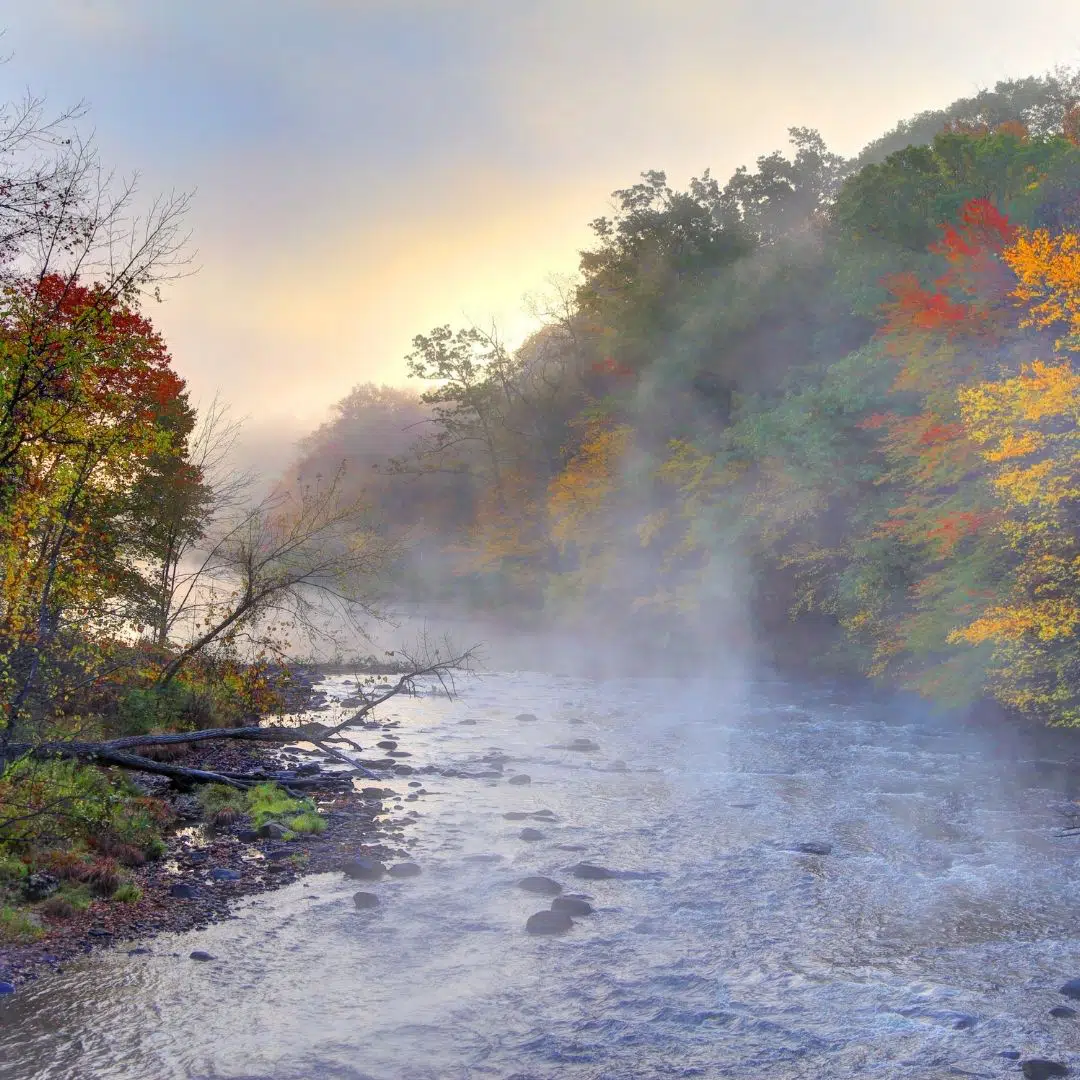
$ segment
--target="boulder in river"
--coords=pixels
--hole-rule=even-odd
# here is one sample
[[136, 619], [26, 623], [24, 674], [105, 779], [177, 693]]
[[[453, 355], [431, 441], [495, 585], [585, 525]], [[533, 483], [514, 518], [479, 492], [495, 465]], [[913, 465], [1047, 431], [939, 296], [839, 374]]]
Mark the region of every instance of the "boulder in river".
[[571, 929], [574, 924], [569, 914], [565, 911], [551, 910], [546, 910], [535, 913], [529, 917], [526, 923], [526, 931], [531, 934], [538, 935], [549, 935], [562, 933]]
[[387, 872], [391, 877], [403, 879], [418, 876], [422, 873], [421, 867], [415, 862], [408, 861], [395, 864], [388, 868]]
[[530, 813], [521, 811], [509, 811], [502, 815], [505, 820], [525, 820], [532, 816]]
[[381, 749], [389, 751], [396, 750], [398, 747], [398, 741], [391, 739], [384, 739], [377, 742], [376, 746]]
[[509, 778], [508, 783], [516, 786], [531, 784], [531, 777], [526, 774], [518, 774]]
[[354, 894], [353, 898], [354, 906], [360, 910], [365, 910], [374, 908], [378, 906], [379, 902], [377, 895], [369, 892], [360, 891]]
[[588, 880], [604, 880], [617, 878], [619, 873], [611, 869], [586, 862], [580, 862], [570, 869], [570, 873], [576, 878]]
[[552, 821], [556, 820], [556, 815], [549, 809], [543, 809], [538, 811], [533, 812], [530, 816], [535, 819], [542, 820]]
[[517, 883], [519, 887], [534, 894], [556, 896], [562, 892], [562, 886], [550, 878], [538, 875], [521, 878]]
[[1069, 998], [1080, 1000], [1080, 978], [1075, 978], [1068, 981], [1060, 987], [1059, 992]]
[[213, 955], [207, 952], [199, 950], [194, 950], [189, 955], [190, 959], [201, 962], [209, 962], [215, 959]]
[[573, 739], [570, 743], [564, 745], [562, 748], [582, 752], [598, 751], [601, 747], [596, 742], [588, 738], [581, 737]]
[[380, 879], [386, 871], [384, 864], [375, 859], [361, 856], [347, 861], [341, 865], [341, 871], [350, 879], [367, 881]]
[[1065, 1077], [1069, 1075], [1070, 1071], [1068, 1067], [1060, 1063], [1046, 1059], [1033, 1058], [1021, 1062], [1021, 1071], [1026, 1080], [1052, 1080], [1052, 1078]]
[[169, 896], [178, 899], [195, 899], [199, 895], [197, 887], [191, 884], [185, 883], [175, 883], [169, 889]]
[[539, 719], [535, 714], [525, 712], [517, 715], [516, 720], [520, 722], [535, 722]]
[[569, 896], [558, 896], [552, 901], [551, 910], [564, 912], [571, 916], [584, 916], [594, 913], [594, 908], [585, 900]]
[[1075, 1019], [1078, 1015], [1077, 1010], [1064, 1006], [1057, 1006], [1049, 1009], [1049, 1016], [1059, 1019]]
[[524, 828], [518, 835], [520, 840], [527, 841], [539, 841], [544, 839], [545, 835], [541, 831], [534, 828]]
[[831, 844], [827, 842], [811, 841], [795, 844], [791, 850], [798, 852], [812, 855], [825, 856], [830, 855], [833, 849]]

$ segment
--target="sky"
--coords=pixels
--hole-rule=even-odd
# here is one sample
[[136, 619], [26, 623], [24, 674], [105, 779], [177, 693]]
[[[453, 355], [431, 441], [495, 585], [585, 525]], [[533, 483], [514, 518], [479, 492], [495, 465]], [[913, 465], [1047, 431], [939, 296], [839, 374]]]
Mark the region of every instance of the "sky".
[[144, 198], [172, 190], [196, 192], [188, 220], [197, 273], [171, 285], [148, 313], [162, 331], [197, 403], [219, 393], [247, 421], [241, 454], [271, 471], [288, 462], [296, 439], [324, 419], [331, 405], [361, 381], [406, 383], [405, 357], [413, 337], [443, 323], [496, 325], [511, 344], [535, 327], [524, 298], [544, 292], [549, 275], [573, 273], [592, 219], [609, 211], [611, 191], [633, 184], [642, 170], [662, 168], [677, 187], [709, 167], [722, 181], [736, 168], [785, 145], [789, 126], [817, 127], [832, 150], [849, 156], [900, 120], [1009, 78], [1080, 64], [1080, 6], [1070, 0], [759, 0], [184, 0], [9, 0], [0, 9], [7, 63], [0, 67], [0, 93], [5, 101], [30, 90], [58, 109], [85, 100], [90, 110], [80, 128], [93, 133], [103, 161], [123, 175], [138, 171]]

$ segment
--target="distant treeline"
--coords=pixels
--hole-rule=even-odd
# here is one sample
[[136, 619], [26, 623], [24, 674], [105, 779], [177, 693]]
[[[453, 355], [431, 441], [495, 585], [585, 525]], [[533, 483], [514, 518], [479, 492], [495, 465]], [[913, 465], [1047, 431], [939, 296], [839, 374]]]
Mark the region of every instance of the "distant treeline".
[[422, 394], [360, 386], [302, 447], [301, 475], [335, 475], [373, 503], [381, 530], [408, 543], [398, 567], [398, 590], [504, 608], [655, 628], [657, 639], [707, 641], [717, 650], [766, 645], [814, 664], [864, 672], [957, 703], [992, 695], [1006, 706], [1054, 723], [1080, 723], [1080, 194], [1080, 74], [1063, 72], [1011, 82], [901, 124], [850, 161], [831, 153], [814, 130], [791, 129], [791, 152], [770, 154], [721, 183], [707, 172], [679, 191], [658, 171], [616, 194], [614, 216], [597, 219], [576, 279], [552, 287], [542, 328], [515, 351], [484, 327], [438, 328], [416, 337], [406, 363]]

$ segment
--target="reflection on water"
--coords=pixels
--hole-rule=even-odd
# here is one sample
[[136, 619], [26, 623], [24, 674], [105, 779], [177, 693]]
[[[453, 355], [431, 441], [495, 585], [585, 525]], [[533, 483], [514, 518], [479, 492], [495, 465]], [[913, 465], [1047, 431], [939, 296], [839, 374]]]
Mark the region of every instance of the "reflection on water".
[[[701, 1077], [780, 1078], [1018, 1076], [1007, 1050], [1080, 1064], [1080, 1022], [1050, 1018], [1062, 981], [1080, 974], [1077, 892], [1080, 837], [1065, 836], [1075, 775], [1048, 734], [1036, 748], [991, 732], [956, 731], [916, 711], [796, 692], [777, 684], [740, 691], [699, 683], [628, 680], [605, 682], [519, 674], [469, 679], [454, 703], [428, 697], [390, 703], [383, 718], [398, 720], [410, 763], [484, 772], [495, 754], [510, 755], [504, 776], [526, 772], [533, 782], [427, 777], [409, 841], [423, 876], [369, 886], [382, 900], [375, 911], [354, 910], [354, 885], [331, 874], [244, 902], [236, 919], [188, 937], [156, 939], [149, 956], [105, 955], [83, 961], [0, 1002], [0, 1078], [272, 1078], [406, 1080]], [[545, 874], [592, 896], [597, 911], [560, 938], [529, 938], [523, 923], [545, 903], [514, 886], [524, 874]], [[567, 869], [581, 859], [645, 874], [612, 880], [576, 882]], [[530, 820], [544, 838], [526, 842], [506, 812], [552, 810], [554, 821]], [[807, 840], [832, 844], [827, 857], [789, 850]], [[600, 744], [592, 753], [555, 748], [580, 736]], [[197, 947], [218, 959], [201, 965], [186, 958]]]

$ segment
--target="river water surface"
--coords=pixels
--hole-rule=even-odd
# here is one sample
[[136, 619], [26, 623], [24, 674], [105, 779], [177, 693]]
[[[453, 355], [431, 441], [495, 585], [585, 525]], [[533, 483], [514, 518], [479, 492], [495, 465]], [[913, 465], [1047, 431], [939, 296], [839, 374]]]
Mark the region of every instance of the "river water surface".
[[[1080, 1020], [1050, 1017], [1064, 980], [1080, 975], [1080, 836], [1067, 835], [1076, 794], [1061, 742], [953, 727], [916, 706], [885, 705], [773, 683], [739, 686], [670, 680], [595, 681], [518, 673], [469, 677], [453, 702], [432, 696], [392, 701], [381, 716], [396, 721], [411, 763], [479, 773], [490, 753], [510, 756], [503, 775], [529, 774], [527, 787], [492, 778], [423, 776], [428, 793], [403, 807], [421, 815], [405, 834], [421, 877], [366, 886], [381, 895], [377, 910], [356, 911], [351, 898], [358, 885], [335, 875], [316, 876], [240, 904], [237, 918], [194, 935], [155, 938], [149, 955], [105, 954], [85, 959], [0, 1001], [0, 1078], [360, 1080], [786, 1078], [1019, 1076], [1008, 1051], [1080, 1065]], [[525, 874], [545, 874], [593, 897], [594, 912], [557, 939], [527, 936], [524, 921], [548, 902], [515, 886]], [[576, 881], [567, 870], [580, 859], [636, 873], [612, 880]], [[506, 812], [552, 811], [556, 820], [507, 821]], [[809, 840], [833, 845], [828, 856], [790, 850]], [[573, 738], [591, 738], [600, 749], [585, 752], [561, 748]], [[191, 962], [191, 949], [209, 950], [216, 963]], [[541, 841], [519, 839], [523, 825], [541, 830]]]

